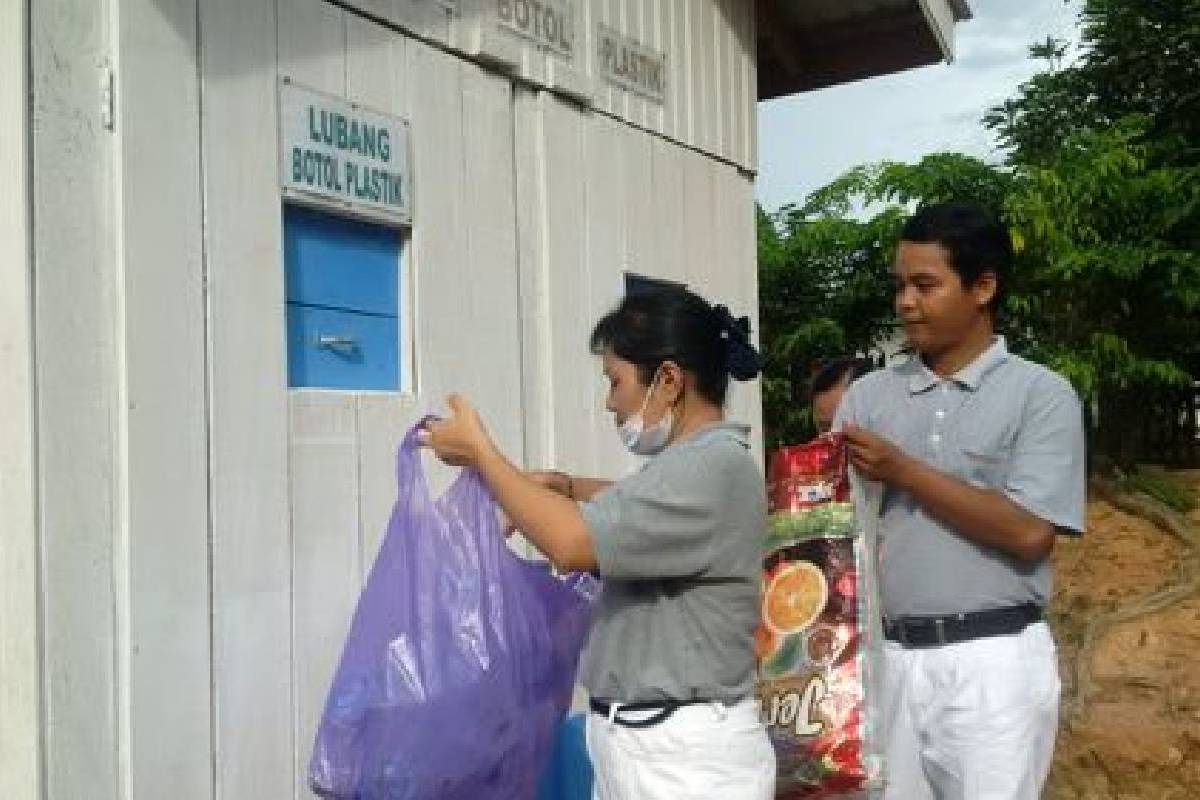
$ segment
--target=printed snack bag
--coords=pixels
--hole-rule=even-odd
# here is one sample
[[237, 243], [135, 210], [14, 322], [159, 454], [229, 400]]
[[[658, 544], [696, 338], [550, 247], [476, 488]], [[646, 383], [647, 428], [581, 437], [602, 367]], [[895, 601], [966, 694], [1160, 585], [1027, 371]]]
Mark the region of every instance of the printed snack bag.
[[756, 639], [759, 668], [758, 697], [778, 762], [777, 799], [790, 800], [804, 798], [861, 798], [872, 785], [873, 772], [864, 753], [866, 705], [864, 687], [863, 604], [860, 600], [862, 550], [849, 490], [845, 449], [841, 436], [828, 435], [802, 445], [781, 448], [772, 455], [769, 473], [770, 512], [764, 560], [764, 593], [761, 622]]

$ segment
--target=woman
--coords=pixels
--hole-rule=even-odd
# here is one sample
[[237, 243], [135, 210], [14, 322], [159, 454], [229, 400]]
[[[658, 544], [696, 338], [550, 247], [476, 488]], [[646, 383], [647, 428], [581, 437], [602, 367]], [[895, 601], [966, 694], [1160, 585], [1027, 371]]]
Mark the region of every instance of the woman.
[[592, 712], [587, 721], [587, 742], [595, 773], [595, 797], [599, 800], [682, 800], [694, 798], [765, 800], [773, 795], [776, 762], [753, 698], [753, 632], [759, 620], [761, 540], [766, 524], [764, 482], [747, 444], [747, 427], [724, 421], [723, 407], [730, 379], [749, 380], [759, 372], [759, 359], [749, 340], [749, 324], [682, 288], [630, 296], [595, 326], [590, 343], [610, 384], [605, 408], [614, 415], [618, 433], [630, 451], [650, 458], [641, 470], [616, 484], [557, 473], [522, 473], [495, 448], [475, 411], [461, 397], [450, 397], [451, 417], [429, 423], [426, 442], [445, 463], [476, 467], [512, 523], [561, 570], [597, 570], [605, 580], [590, 638], [580, 664], [580, 681], [590, 692]]

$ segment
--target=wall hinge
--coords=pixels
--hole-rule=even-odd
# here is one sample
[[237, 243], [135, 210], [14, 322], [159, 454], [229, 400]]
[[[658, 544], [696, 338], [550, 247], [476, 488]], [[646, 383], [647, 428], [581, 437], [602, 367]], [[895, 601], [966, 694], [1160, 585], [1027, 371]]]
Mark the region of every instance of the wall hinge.
[[115, 77], [111, 64], [106, 63], [101, 66], [100, 75], [100, 116], [103, 127], [111, 132], [115, 127]]

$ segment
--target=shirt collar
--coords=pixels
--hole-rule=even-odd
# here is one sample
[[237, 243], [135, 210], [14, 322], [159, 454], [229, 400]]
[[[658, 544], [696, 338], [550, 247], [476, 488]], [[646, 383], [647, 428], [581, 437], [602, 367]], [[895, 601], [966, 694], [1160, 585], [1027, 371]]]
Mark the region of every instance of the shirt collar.
[[749, 425], [731, 421], [723, 420], [706, 425], [695, 432], [688, 441], [701, 441], [717, 435], [726, 435], [733, 439], [743, 446], [749, 448], [751, 429]]
[[[974, 360], [951, 376], [951, 380], [972, 391], [977, 391], [985, 377], [994, 369], [1006, 360], [1008, 356], [1005, 337], [996, 335], [992, 344]], [[927, 391], [940, 383], [942, 379], [925, 365], [918, 355], [914, 355], [910, 360], [910, 372], [908, 384], [911, 393], [916, 394]]]

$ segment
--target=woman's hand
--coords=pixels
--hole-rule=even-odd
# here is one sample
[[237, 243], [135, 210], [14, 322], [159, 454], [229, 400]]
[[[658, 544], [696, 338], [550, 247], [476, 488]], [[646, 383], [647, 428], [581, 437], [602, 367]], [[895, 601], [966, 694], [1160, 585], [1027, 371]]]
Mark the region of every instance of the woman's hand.
[[495, 448], [478, 414], [472, 406], [458, 394], [451, 394], [446, 400], [451, 413], [448, 418], [430, 420], [426, 423], [424, 432], [420, 439], [422, 445], [430, 448], [441, 461], [452, 466], [477, 466], [482, 456]]

